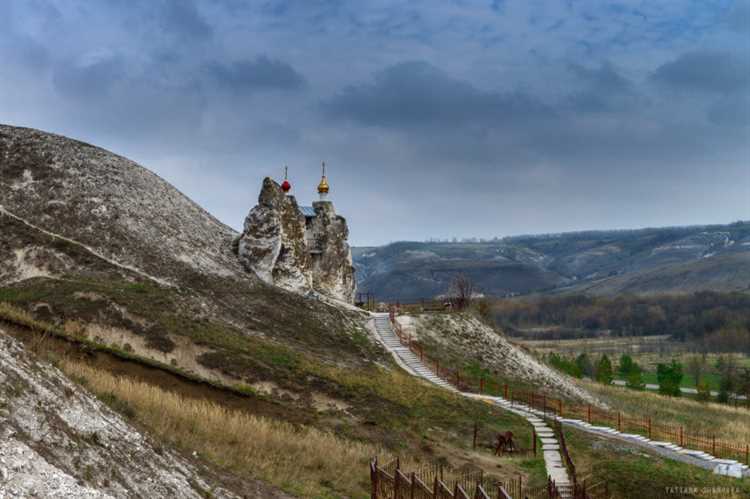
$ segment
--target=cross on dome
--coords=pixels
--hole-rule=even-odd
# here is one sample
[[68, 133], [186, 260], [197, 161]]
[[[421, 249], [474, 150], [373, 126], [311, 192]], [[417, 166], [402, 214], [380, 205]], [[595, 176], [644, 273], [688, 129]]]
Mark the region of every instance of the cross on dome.
[[288, 180], [288, 168], [285, 164], [284, 170], [285, 172], [284, 176], [284, 180], [281, 185], [281, 189], [286, 193], [288, 193], [291, 189], [292, 188], [291, 184]]
[[326, 198], [329, 191], [329, 185], [327, 181], [326, 172], [326, 167], [325, 162], [322, 162], [322, 177], [320, 182], [318, 186], [318, 192], [322, 201]]

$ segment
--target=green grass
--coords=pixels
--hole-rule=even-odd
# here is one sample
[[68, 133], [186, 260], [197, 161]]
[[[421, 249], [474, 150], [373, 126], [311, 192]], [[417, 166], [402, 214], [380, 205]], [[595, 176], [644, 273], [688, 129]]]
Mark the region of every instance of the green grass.
[[631, 499], [636, 496], [644, 499], [718, 497], [725, 499], [748, 497], [750, 493], [750, 480], [742, 480], [714, 475], [711, 471], [653, 454], [642, 448], [622, 442], [603, 439], [571, 428], [565, 427], [566, 439], [571, 456], [580, 476], [591, 476], [589, 483], [606, 481], [613, 499]]
[[[290, 420], [299, 419], [299, 410], [305, 410], [312, 426], [333, 431], [344, 438], [381, 444], [395, 452], [425, 460], [438, 458], [440, 454], [424, 453], [424, 435], [428, 434], [446, 449], [466, 449], [470, 446], [473, 423], [478, 422], [490, 432], [512, 431], [517, 435], [530, 434], [530, 426], [521, 418], [481, 402], [473, 401], [419, 381], [397, 369], [385, 369], [377, 365], [355, 368], [322, 362], [314, 356], [262, 338], [233, 334], [229, 330], [214, 326], [207, 330], [204, 325], [191, 330], [202, 333], [197, 338], [219, 348], [215, 354], [204, 354], [202, 362], [223, 371], [272, 381], [283, 388], [302, 394], [323, 393], [347, 404], [353, 417], [319, 415], [309, 408], [301, 409], [296, 402], [275, 401], [279, 414], [288, 411]], [[95, 350], [102, 350], [127, 360], [132, 360], [192, 378], [178, 368], [143, 359], [129, 352], [106, 345], [100, 345], [82, 337], [72, 336], [61, 328], [35, 319], [29, 314], [15, 307], [0, 303], [0, 318], [43, 333], [51, 333]], [[257, 391], [244, 382], [228, 388], [249, 397], [258, 397]], [[136, 293], [143, 294], [145, 288], [134, 288]], [[531, 467], [528, 473], [537, 473]]]
[[[707, 382], [711, 390], [718, 392], [721, 378], [718, 374], [712, 373], [708, 373], [703, 375], [701, 379]], [[644, 384], [653, 384], [658, 385], [658, 380], [656, 372], [645, 372], [641, 374]], [[682, 381], [680, 385], [683, 388], [696, 388], [695, 377], [689, 374], [684, 374]], [[615, 378], [625, 381], [623, 378]]]
[[611, 386], [579, 379], [577, 383], [604, 402], [614, 411], [619, 411], [627, 415], [641, 417], [651, 417], [654, 422], [673, 425], [683, 425], [686, 431], [716, 434], [717, 438], [735, 444], [750, 444], [750, 410], [741, 407], [737, 408], [722, 404], [697, 401], [687, 397], [670, 397], [661, 395], [655, 392], [630, 390], [623, 387]]

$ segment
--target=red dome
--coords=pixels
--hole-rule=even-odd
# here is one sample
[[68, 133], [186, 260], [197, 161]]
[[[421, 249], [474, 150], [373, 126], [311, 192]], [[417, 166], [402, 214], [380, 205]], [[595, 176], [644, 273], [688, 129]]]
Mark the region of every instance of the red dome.
[[291, 185], [289, 181], [285, 179], [281, 185], [282, 190], [286, 193], [290, 191], [291, 189]]

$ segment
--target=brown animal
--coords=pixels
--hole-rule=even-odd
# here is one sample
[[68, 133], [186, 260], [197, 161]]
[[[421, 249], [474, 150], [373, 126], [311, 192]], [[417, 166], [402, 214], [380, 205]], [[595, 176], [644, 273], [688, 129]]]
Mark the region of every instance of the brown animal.
[[513, 433], [510, 431], [506, 431], [504, 434], [498, 433], [496, 442], [495, 451], [495, 455], [499, 455], [504, 452], [514, 452], [516, 448], [513, 438]]

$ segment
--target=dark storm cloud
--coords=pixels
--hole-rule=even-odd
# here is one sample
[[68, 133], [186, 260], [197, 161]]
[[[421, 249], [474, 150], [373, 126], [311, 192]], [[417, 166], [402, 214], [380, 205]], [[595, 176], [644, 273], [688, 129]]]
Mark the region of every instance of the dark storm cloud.
[[239, 227], [264, 175], [277, 175], [289, 163], [301, 203], [313, 196], [320, 159], [328, 160], [337, 209], [350, 220], [355, 245], [438, 236], [471, 236], [670, 223], [717, 222], [750, 216], [747, 198], [750, 112], [746, 14], [749, 3], [671, 2], [639, 5], [638, 9], [607, 1], [545, 2], [534, 0], [491, 2], [376, 1], [154, 0], [0, 0], [0, 121], [46, 129], [96, 143], [139, 161], [157, 171], [226, 222]]
[[99, 99], [111, 94], [113, 86], [117, 85], [127, 75], [123, 60], [119, 57], [109, 57], [104, 59], [81, 63], [76, 63], [72, 61], [64, 61], [57, 66], [53, 76], [53, 81], [55, 88], [65, 95], [77, 99]]
[[504, 94], [479, 90], [466, 81], [456, 79], [426, 62], [410, 61], [391, 66], [377, 73], [373, 82], [351, 85], [323, 104], [323, 109], [331, 116], [347, 119], [366, 125], [397, 127], [425, 126], [430, 127], [449, 127], [468, 125], [499, 125], [523, 122], [549, 116], [553, 111], [534, 98], [521, 92]]
[[[15, 27], [13, 23], [16, 10], [11, 2], [0, 2], [0, 58], [7, 71], [10, 64], [16, 64], [21, 67], [32, 69], [42, 69], [49, 61], [49, 55], [47, 49], [32, 37]], [[55, 16], [55, 9], [38, 6], [40, 17], [47, 19]]]
[[580, 83], [569, 98], [575, 110], [585, 112], [603, 112], [621, 110], [636, 103], [638, 92], [634, 84], [621, 75], [611, 63], [607, 62], [596, 68], [588, 68], [579, 64], [570, 64], [569, 69], [576, 77]]
[[265, 56], [259, 56], [253, 60], [246, 60], [225, 64], [214, 62], [207, 65], [207, 70], [212, 78], [221, 86], [238, 93], [251, 92], [257, 90], [298, 90], [304, 87], [306, 83], [305, 77], [287, 63], [277, 60], [273, 60]]
[[674, 60], [662, 65], [654, 71], [653, 79], [662, 84], [680, 90], [722, 93], [742, 92], [747, 91], [750, 84], [750, 58], [747, 53], [740, 55], [726, 51], [712, 50], [714, 51], [695, 51], [682, 54]]
[[166, 32], [175, 34], [188, 39], [205, 39], [210, 38], [213, 34], [213, 29], [198, 11], [195, 4], [190, 0], [162, 0], [159, 11], [159, 15], [160, 25]]

